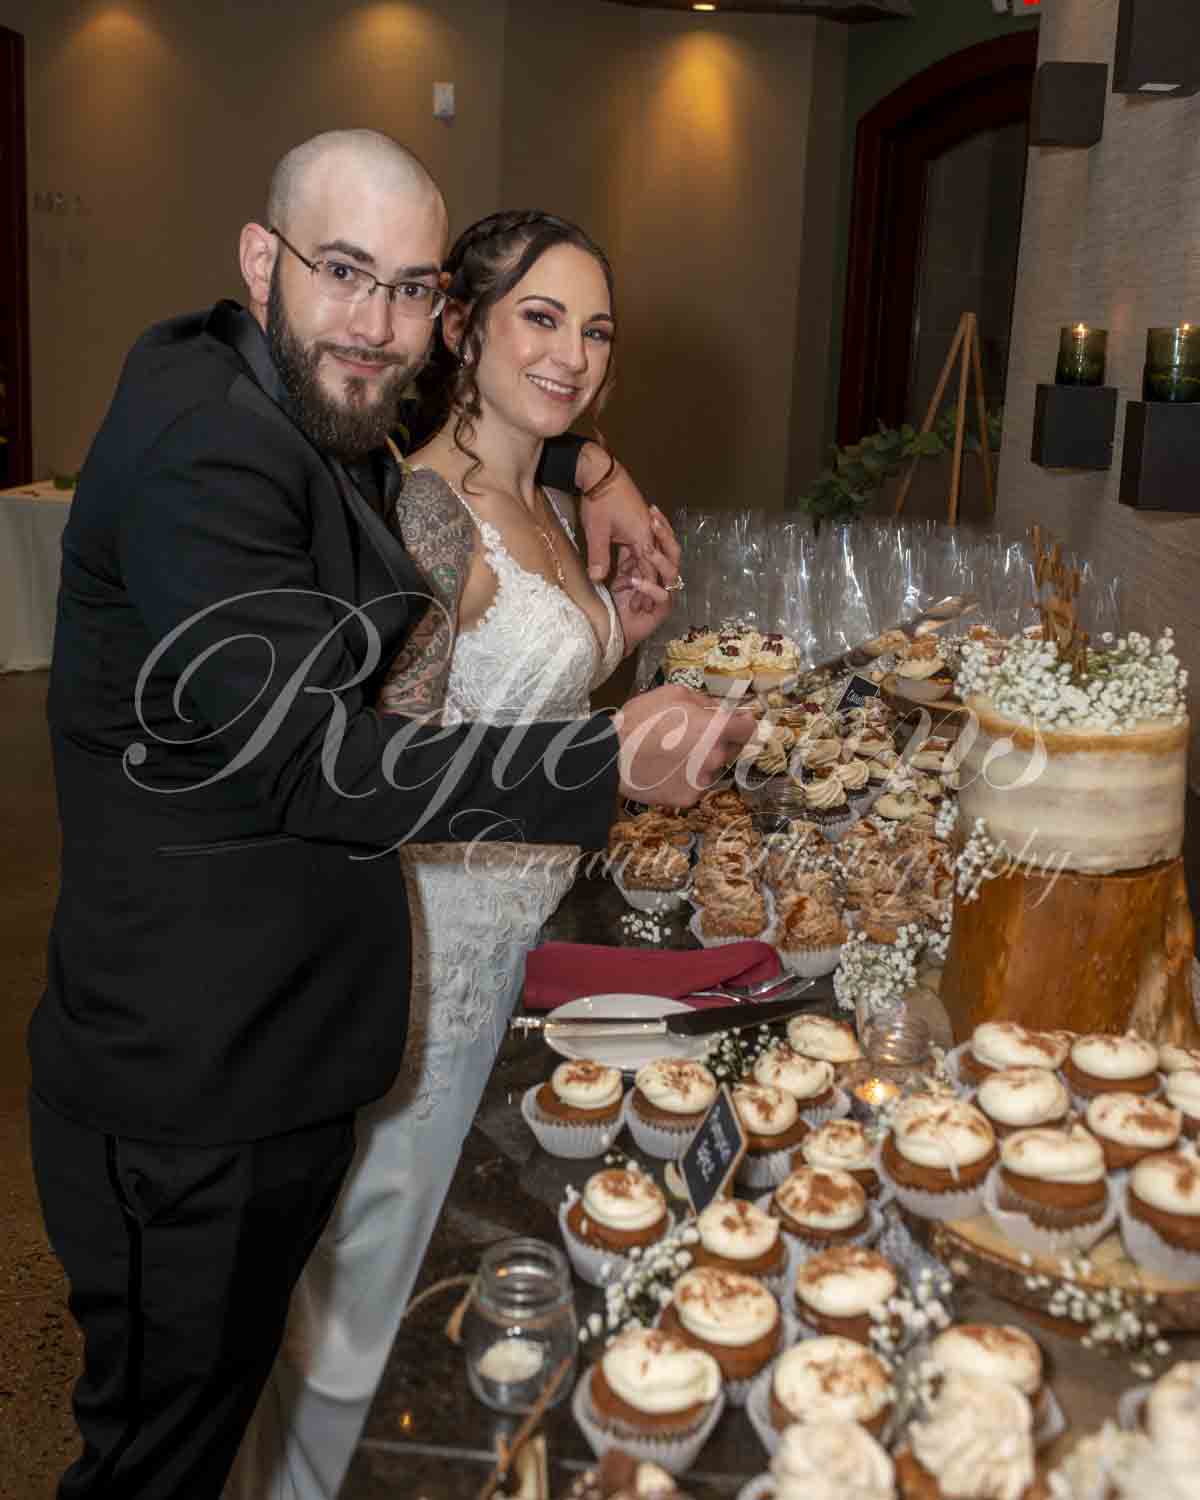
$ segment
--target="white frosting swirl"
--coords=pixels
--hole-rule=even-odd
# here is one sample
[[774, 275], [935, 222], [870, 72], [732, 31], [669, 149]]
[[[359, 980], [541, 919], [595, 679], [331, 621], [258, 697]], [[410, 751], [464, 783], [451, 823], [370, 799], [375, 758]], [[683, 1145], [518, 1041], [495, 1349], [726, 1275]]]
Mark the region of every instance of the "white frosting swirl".
[[926, 1420], [912, 1423], [908, 1436], [914, 1456], [936, 1478], [947, 1500], [1019, 1500], [1034, 1479], [1034, 1466], [1031, 1407], [1024, 1394], [1004, 1382], [951, 1370], [945, 1376], [940, 1394]]
[[787, 1035], [789, 1043], [794, 1050], [810, 1057], [826, 1060], [835, 1064], [855, 1061], [863, 1055], [850, 1025], [822, 1016], [801, 1015], [793, 1018], [787, 1024]]
[[595, 1174], [588, 1179], [582, 1192], [583, 1212], [586, 1217], [607, 1228], [619, 1231], [636, 1231], [655, 1226], [666, 1214], [666, 1201], [656, 1183], [644, 1173], [633, 1169], [610, 1168]]
[[1148, 1149], [1168, 1149], [1179, 1137], [1182, 1121], [1180, 1111], [1170, 1105], [1132, 1093], [1112, 1092], [1098, 1096], [1090, 1102], [1086, 1114], [1086, 1124], [1093, 1132], [1123, 1146]]
[[744, 1127], [753, 1134], [766, 1137], [784, 1134], [794, 1126], [799, 1116], [797, 1101], [792, 1095], [777, 1087], [758, 1084], [737, 1084], [731, 1092], [735, 1108]]
[[819, 1169], [805, 1166], [794, 1171], [774, 1190], [774, 1202], [778, 1209], [797, 1222], [808, 1227], [829, 1231], [847, 1230], [858, 1224], [866, 1215], [866, 1195], [861, 1185], [845, 1171]]
[[882, 1446], [856, 1422], [825, 1418], [818, 1423], [797, 1423], [785, 1429], [770, 1467], [775, 1483], [775, 1500], [894, 1500], [894, 1466]]
[[784, 1352], [775, 1363], [772, 1380], [774, 1392], [780, 1404], [802, 1422], [823, 1424], [831, 1418], [867, 1423], [885, 1410], [893, 1396], [889, 1373], [878, 1357], [857, 1342], [837, 1335], [807, 1339]]
[[704, 1342], [720, 1346], [736, 1347], [748, 1345], [770, 1334], [779, 1324], [779, 1308], [775, 1298], [763, 1283], [754, 1276], [699, 1266], [687, 1271], [674, 1283], [673, 1298], [676, 1314], [685, 1329]]
[[778, 1044], [759, 1056], [754, 1065], [753, 1075], [756, 1082], [782, 1089], [800, 1100], [815, 1098], [829, 1089], [833, 1084], [834, 1071], [831, 1063], [809, 1058], [796, 1051], [788, 1044]]
[[1165, 1084], [1165, 1093], [1167, 1101], [1174, 1107], [1193, 1119], [1200, 1119], [1200, 1067], [1176, 1070], [1167, 1076]]
[[1200, 1158], [1181, 1152], [1166, 1152], [1145, 1157], [1133, 1167], [1129, 1181], [1130, 1188], [1144, 1203], [1163, 1212], [1189, 1217], [1200, 1216]]
[[804, 783], [805, 804], [809, 807], [826, 810], [842, 806], [846, 803], [845, 789], [835, 774], [824, 779]]
[[778, 1241], [780, 1228], [778, 1220], [749, 1201], [737, 1199], [717, 1199], [699, 1215], [697, 1225], [701, 1244], [712, 1254], [734, 1261], [752, 1261], [768, 1254]]
[[720, 1369], [712, 1355], [688, 1345], [682, 1340], [655, 1330], [634, 1327], [620, 1334], [606, 1350], [601, 1361], [605, 1379], [614, 1393], [631, 1407], [648, 1414], [676, 1413], [715, 1399], [721, 1387]]
[[1043, 1380], [1043, 1361], [1040, 1348], [1034, 1339], [1022, 1329], [1012, 1325], [963, 1324], [953, 1326], [938, 1335], [930, 1347], [930, 1358], [944, 1370], [952, 1370], [1004, 1381], [1031, 1398], [1038, 1392]]
[[1055, 1072], [1045, 1067], [1021, 1067], [1007, 1069], [989, 1075], [980, 1086], [976, 1098], [977, 1105], [993, 1120], [1005, 1125], [1023, 1127], [1041, 1124], [1061, 1119], [1069, 1112], [1070, 1098], [1067, 1090]]
[[897, 1112], [893, 1118], [893, 1137], [896, 1150], [908, 1161], [918, 1166], [954, 1171], [959, 1167], [973, 1165], [988, 1156], [995, 1146], [995, 1137], [990, 1123], [978, 1109], [959, 1100], [938, 1100]]
[[1200, 1070], [1200, 1049], [1180, 1047], [1170, 1043], [1159, 1044], [1159, 1067], [1164, 1073], [1169, 1074], [1182, 1070]]
[[837, 766], [835, 773], [847, 791], [860, 790], [868, 785], [870, 779], [868, 766], [865, 760], [855, 758]]
[[1179, 1361], [1156, 1382], [1148, 1395], [1145, 1412], [1147, 1431], [1162, 1457], [1194, 1474], [1200, 1459], [1200, 1361]]
[[1070, 1056], [1073, 1063], [1081, 1072], [1109, 1081], [1140, 1077], [1154, 1072], [1158, 1064], [1158, 1051], [1155, 1045], [1133, 1034], [1120, 1035], [1089, 1035], [1078, 1038], [1071, 1046]]
[[1033, 1032], [1014, 1022], [985, 1022], [976, 1027], [971, 1040], [971, 1050], [978, 1061], [988, 1067], [999, 1070], [1014, 1067], [1034, 1067], [1053, 1070], [1063, 1064], [1067, 1054], [1066, 1040], [1047, 1033]]
[[839, 738], [819, 738], [805, 737], [796, 744], [794, 754], [798, 764], [808, 767], [816, 767], [833, 764], [839, 760], [841, 753], [841, 742]]
[[717, 1096], [717, 1081], [708, 1068], [697, 1062], [682, 1060], [658, 1059], [643, 1066], [635, 1075], [635, 1086], [651, 1105], [667, 1113], [694, 1114], [708, 1111]]
[[857, 1122], [848, 1120], [832, 1120], [810, 1132], [800, 1147], [806, 1164], [814, 1167], [848, 1172], [874, 1170], [874, 1147], [864, 1127]]
[[1017, 1174], [1045, 1181], [1073, 1184], [1084, 1184], [1102, 1181], [1107, 1173], [1100, 1143], [1081, 1125], [1077, 1123], [1065, 1128], [1035, 1128], [1019, 1131], [1004, 1140], [1000, 1148], [1002, 1166]]
[[623, 1091], [620, 1071], [588, 1060], [579, 1060], [562, 1063], [551, 1074], [551, 1087], [556, 1097], [569, 1107], [588, 1110], [605, 1108], [619, 1101]]
[[860, 1316], [873, 1308], [881, 1306], [898, 1291], [898, 1281], [893, 1267], [883, 1256], [872, 1250], [853, 1246], [839, 1246], [812, 1256], [800, 1266], [796, 1276], [795, 1292], [799, 1300], [823, 1316], [840, 1318]]

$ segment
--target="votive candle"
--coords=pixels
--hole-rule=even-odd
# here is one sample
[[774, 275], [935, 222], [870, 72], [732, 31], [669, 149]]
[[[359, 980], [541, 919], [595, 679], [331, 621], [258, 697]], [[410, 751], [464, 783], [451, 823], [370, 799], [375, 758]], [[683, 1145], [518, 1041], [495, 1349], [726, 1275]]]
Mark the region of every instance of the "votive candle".
[[1081, 322], [1075, 325], [1061, 328], [1055, 380], [1058, 385], [1101, 386], [1104, 382], [1108, 330], [1093, 328]]
[[1187, 403], [1200, 401], [1200, 325], [1185, 323], [1175, 327], [1152, 328], [1148, 330], [1143, 385], [1143, 399], [1149, 402]]

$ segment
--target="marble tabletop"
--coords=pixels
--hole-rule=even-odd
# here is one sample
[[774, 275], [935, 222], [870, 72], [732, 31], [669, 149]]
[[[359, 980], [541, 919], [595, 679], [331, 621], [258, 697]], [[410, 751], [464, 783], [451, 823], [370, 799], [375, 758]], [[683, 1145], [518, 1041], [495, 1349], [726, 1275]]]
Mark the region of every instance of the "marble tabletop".
[[[515, 1431], [520, 1419], [501, 1417], [478, 1402], [468, 1389], [462, 1350], [449, 1341], [444, 1328], [462, 1291], [455, 1287], [422, 1304], [401, 1328], [341, 1495], [343, 1500], [463, 1500], [478, 1493], [492, 1469], [498, 1439]], [[521, 1120], [518, 1105], [525, 1088], [547, 1077], [556, 1059], [541, 1040], [509, 1034], [485, 1094], [418, 1281], [417, 1293], [444, 1278], [472, 1273], [487, 1245], [515, 1235], [533, 1235], [558, 1244], [555, 1212], [568, 1182], [580, 1187], [596, 1163], [559, 1161], [542, 1152]], [[1137, 1382], [1126, 1361], [1081, 1348], [1076, 1340], [1029, 1324], [1044, 1349], [1053, 1389], [1071, 1425], [1046, 1456], [1052, 1457], [1114, 1413], [1119, 1393]], [[688, 1477], [687, 1489], [698, 1500], [734, 1497], [746, 1480], [766, 1469], [766, 1456], [744, 1412], [727, 1410]], [[611, 883], [580, 879], [546, 933], [557, 940], [623, 942], [617, 923], [625, 907]], [[566, 1493], [572, 1474], [589, 1466], [593, 1458], [564, 1401], [546, 1420], [554, 1494]], [[959, 1300], [959, 1318], [972, 1321], [1021, 1322], [1022, 1313], [969, 1287]], [[581, 1321], [602, 1306], [601, 1294], [579, 1284], [577, 1306]], [[1176, 1357], [1200, 1358], [1200, 1337], [1177, 1340]], [[681, 947], [693, 942], [676, 920], [667, 940]], [[626, 1136], [619, 1144], [633, 1157], [639, 1155]], [[661, 1163], [646, 1162], [661, 1182]]]

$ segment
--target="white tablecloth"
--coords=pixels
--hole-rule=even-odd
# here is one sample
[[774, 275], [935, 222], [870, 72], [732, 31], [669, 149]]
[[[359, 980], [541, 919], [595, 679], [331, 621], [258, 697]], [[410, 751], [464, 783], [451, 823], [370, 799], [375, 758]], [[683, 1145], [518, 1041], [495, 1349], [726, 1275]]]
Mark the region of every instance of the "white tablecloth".
[[68, 517], [73, 491], [63, 491], [46, 482], [0, 491], [0, 672], [33, 670], [47, 667], [50, 663], [61, 562], [61, 536]]

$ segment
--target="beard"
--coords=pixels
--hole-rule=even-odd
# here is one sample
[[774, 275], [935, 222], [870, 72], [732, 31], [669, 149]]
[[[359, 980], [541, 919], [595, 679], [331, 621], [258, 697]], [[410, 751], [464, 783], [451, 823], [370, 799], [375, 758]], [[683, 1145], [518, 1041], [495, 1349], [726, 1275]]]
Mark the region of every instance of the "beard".
[[[386, 437], [399, 426], [399, 404], [405, 390], [421, 366], [407, 355], [383, 354], [357, 346], [346, 346], [323, 340], [306, 347], [292, 327], [286, 311], [278, 272], [273, 273], [268, 296], [266, 333], [271, 357], [293, 406], [293, 414], [299, 426], [320, 450], [346, 462], [352, 462], [383, 446]], [[327, 352], [343, 353], [359, 361], [393, 367], [381, 381], [368, 383], [363, 377], [346, 376], [343, 382], [344, 397], [340, 400], [329, 394], [321, 380], [319, 364]], [[377, 389], [372, 401], [371, 386]]]

